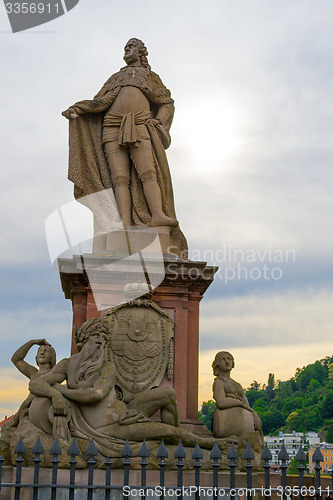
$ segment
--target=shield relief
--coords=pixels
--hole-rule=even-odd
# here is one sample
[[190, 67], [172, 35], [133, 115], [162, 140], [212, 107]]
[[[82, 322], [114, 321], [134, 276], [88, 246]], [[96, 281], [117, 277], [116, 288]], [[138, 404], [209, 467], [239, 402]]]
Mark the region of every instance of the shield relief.
[[174, 323], [170, 316], [152, 301], [147, 299], [136, 299], [111, 309], [104, 317], [107, 321], [109, 326], [109, 331], [107, 347], [110, 358], [116, 369], [116, 378], [119, 398], [126, 402], [130, 401], [134, 396], [144, 391], [160, 385], [164, 377], [168, 380], [173, 380], [174, 341]]

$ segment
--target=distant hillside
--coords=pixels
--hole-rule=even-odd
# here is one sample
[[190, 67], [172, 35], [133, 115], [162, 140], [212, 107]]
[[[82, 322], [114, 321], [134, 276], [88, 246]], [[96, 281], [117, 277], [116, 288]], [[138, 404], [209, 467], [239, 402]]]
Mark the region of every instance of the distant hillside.
[[[296, 370], [295, 376], [284, 382], [275, 380], [274, 374], [269, 374], [267, 384], [262, 385], [254, 381], [246, 391], [246, 395], [252, 408], [256, 410], [262, 421], [264, 434], [274, 434], [281, 430], [295, 430], [299, 432], [312, 431], [320, 431], [325, 434], [326, 441], [333, 443], [333, 355]], [[210, 416], [215, 407], [214, 401], [203, 402], [199, 416], [210, 429]]]

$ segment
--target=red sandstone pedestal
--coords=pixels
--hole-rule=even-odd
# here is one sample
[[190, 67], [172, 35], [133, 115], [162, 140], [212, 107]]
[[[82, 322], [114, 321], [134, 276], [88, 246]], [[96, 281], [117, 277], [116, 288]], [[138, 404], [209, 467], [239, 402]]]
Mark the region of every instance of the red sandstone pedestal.
[[[176, 391], [180, 418], [183, 427], [200, 432], [201, 427], [197, 422], [198, 402], [198, 369], [199, 347], [199, 304], [205, 292], [214, 279], [217, 267], [207, 266], [207, 262], [199, 262], [165, 257], [162, 261], [152, 255], [142, 263], [140, 259], [121, 259], [120, 253], [111, 255], [86, 254], [82, 256], [75, 256], [71, 259], [59, 259], [59, 269], [62, 287], [66, 298], [72, 300], [73, 314], [73, 326], [80, 326], [88, 319], [101, 316], [109, 309], [127, 300], [123, 293], [124, 286], [128, 283], [142, 282], [142, 275], [151, 278], [152, 283], [158, 279], [162, 280], [153, 293], [152, 300], [171, 316], [175, 324], [174, 339], [174, 371], [173, 386]], [[72, 353], [76, 352], [76, 345], [73, 337], [72, 342]]]

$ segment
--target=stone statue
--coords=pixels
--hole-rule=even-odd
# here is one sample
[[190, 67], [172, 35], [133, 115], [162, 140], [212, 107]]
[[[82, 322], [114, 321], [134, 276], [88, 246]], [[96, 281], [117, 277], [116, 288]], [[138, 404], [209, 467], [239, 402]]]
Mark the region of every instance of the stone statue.
[[216, 437], [227, 437], [233, 435], [238, 436], [246, 432], [261, 431], [262, 425], [259, 417], [255, 411], [250, 407], [242, 386], [230, 377], [230, 373], [235, 364], [233, 356], [229, 352], [223, 351], [219, 351], [216, 355], [212, 365], [214, 376], [216, 377], [213, 384], [213, 396], [216, 402], [217, 407], [212, 416], [213, 432]]
[[[56, 363], [56, 354], [54, 348], [44, 339], [35, 339], [27, 342], [18, 349], [13, 355], [11, 359], [14, 364], [21, 373], [31, 380], [34, 380], [50, 371]], [[13, 427], [18, 425], [21, 419], [27, 417], [30, 405], [35, 396], [30, 393], [28, 397], [21, 405], [18, 411], [9, 422], [8, 425], [13, 426]], [[25, 361], [24, 359], [30, 350], [35, 345], [39, 346], [36, 357], [36, 361], [38, 369]]]
[[[211, 449], [214, 443], [214, 438], [204, 438], [193, 434], [179, 427], [176, 395], [174, 389], [169, 387], [154, 388], [143, 392], [135, 397], [127, 404], [117, 398], [115, 388], [116, 372], [111, 360], [107, 342], [108, 329], [100, 317], [86, 321], [76, 333], [76, 341], [80, 352], [60, 361], [51, 371], [30, 382], [30, 391], [36, 396], [31, 405], [29, 416], [31, 422], [39, 431], [60, 439], [70, 439], [70, 434], [87, 441], [93, 438], [102, 457], [120, 451], [126, 439], [136, 442], [162, 440], [170, 444], [177, 444], [181, 438], [184, 446], [194, 446], [197, 440], [202, 448]], [[160, 409], [161, 422], [151, 420], [150, 417]], [[55, 426], [55, 418], [59, 419]]]
[[[174, 103], [169, 90], [165, 87], [157, 74], [152, 71], [147, 59], [148, 52], [143, 42], [135, 37], [126, 43], [124, 58], [126, 66], [109, 78], [93, 100], [79, 101], [62, 113], [70, 122], [70, 139], [69, 178], [74, 184], [74, 196], [91, 208], [95, 216], [95, 233], [107, 231], [113, 228], [114, 210], [107, 194], [107, 189], [114, 194], [123, 226], [160, 227], [167, 227], [170, 234], [170, 244], [182, 252], [187, 248], [186, 241], [178, 226], [175, 211], [170, 173], [165, 151], [171, 141], [169, 132], [174, 112]], [[92, 202], [89, 196], [94, 193], [101, 193], [101, 210], [96, 209], [96, 203]]]

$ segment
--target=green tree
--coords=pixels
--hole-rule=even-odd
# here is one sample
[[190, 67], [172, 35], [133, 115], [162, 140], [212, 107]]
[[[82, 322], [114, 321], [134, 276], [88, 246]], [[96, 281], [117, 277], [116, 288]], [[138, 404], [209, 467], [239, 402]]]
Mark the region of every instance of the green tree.
[[211, 417], [216, 407], [216, 402], [212, 400], [208, 400], [210, 401], [204, 402], [203, 401], [201, 409], [198, 413], [198, 418], [203, 421], [203, 422], [210, 431], [211, 429]]
[[260, 383], [258, 383], [255, 379], [250, 385], [250, 389], [252, 389], [258, 391], [259, 391], [261, 387]]
[[270, 373], [269, 373], [267, 386], [266, 387], [267, 399], [269, 403], [275, 396], [275, 392], [274, 390], [275, 384], [275, 379], [274, 374]]
[[287, 474], [296, 475], [300, 474], [297, 468], [298, 463], [294, 457], [293, 459], [291, 459], [287, 470]]
[[333, 380], [333, 363], [330, 363], [328, 367], [328, 378], [329, 380]]
[[326, 441], [326, 442], [331, 443], [333, 444], [333, 423], [328, 426], [325, 437]]
[[274, 432], [285, 424], [285, 419], [281, 411], [274, 409], [269, 409], [269, 410], [263, 413], [258, 412], [259, 415], [261, 419], [263, 427], [263, 432], [265, 435], [274, 434]]
[[333, 418], [333, 393], [329, 393], [324, 399], [322, 403], [322, 414], [323, 418]]

